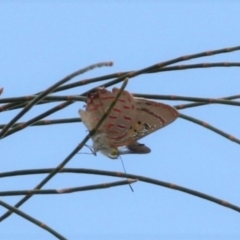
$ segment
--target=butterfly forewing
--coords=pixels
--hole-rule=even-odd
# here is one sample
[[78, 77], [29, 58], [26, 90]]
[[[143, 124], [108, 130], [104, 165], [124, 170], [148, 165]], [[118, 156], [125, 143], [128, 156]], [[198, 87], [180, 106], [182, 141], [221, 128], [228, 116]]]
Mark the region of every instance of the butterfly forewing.
[[[100, 127], [99, 131], [105, 134], [113, 146], [120, 146], [127, 145], [129, 139], [128, 132], [131, 127], [133, 122], [135, 122], [136, 118], [135, 109], [135, 104], [134, 99], [130, 93], [123, 91], [121, 95], [112, 109]], [[111, 104], [115, 99], [119, 89], [115, 88], [114, 87], [113, 92], [108, 91], [105, 89], [99, 89], [88, 97], [86, 111], [89, 111], [91, 113], [91, 117], [97, 123], [108, 109]]]

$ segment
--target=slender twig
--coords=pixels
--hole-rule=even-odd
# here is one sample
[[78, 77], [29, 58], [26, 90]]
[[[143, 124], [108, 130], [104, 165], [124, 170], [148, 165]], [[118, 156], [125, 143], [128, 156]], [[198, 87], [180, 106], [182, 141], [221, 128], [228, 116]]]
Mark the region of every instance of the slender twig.
[[[150, 71], [155, 71], [161, 69], [162, 69], [167, 66], [180, 62], [185, 61], [192, 59], [209, 56], [224, 53], [229, 52], [236, 51], [240, 50], [240, 46], [236, 46], [236, 47], [221, 49], [210, 51], [203, 52], [195, 54], [182, 56], [177, 58], [173, 59], [158, 63], [143, 69], [137, 71], [133, 71], [113, 80], [105, 84], [99, 86], [97, 87], [105, 86], [103, 87], [108, 87], [120, 82], [126, 77], [132, 78], [133, 77], [146, 73]], [[82, 94], [83, 96], [89, 93], [91, 90]]]
[[[55, 124], [61, 124], [81, 122], [81, 120], [78, 116], [78, 118], [73, 118], [65, 119], [67, 118], [61, 119], [51, 119], [53, 120], [46, 119], [39, 121], [38, 121], [31, 125], [32, 126], [45, 126]], [[26, 124], [26, 122], [19, 122], [21, 123], [16, 123], [12, 126], [15, 127], [20, 128], [21, 126]], [[0, 129], [2, 129], [5, 125], [6, 124], [0, 124]]]
[[[172, 60], [167, 61], [168, 63], [165, 67], [162, 65], [161, 66], [154, 69], [145, 70], [142, 74], [158, 72], [165, 71], [181, 70], [188, 69], [199, 68], [220, 67], [239, 66], [240, 64], [240, 63], [223, 62], [219, 63], [203, 63], [184, 65], [179, 65], [168, 67], [166, 67], [168, 65], [174, 64], [175, 63], [192, 59], [197, 58], [209, 56], [218, 54], [231, 52], [240, 50], [239, 46], [236, 47], [228, 48], [211, 51], [208, 51], [200, 53], [187, 56], [183, 56]], [[77, 82], [59, 87], [52, 91], [55, 92], [60, 91], [68, 89], [79, 86], [85, 85], [91, 83], [114, 78], [121, 78], [120, 82], [121, 81], [126, 77], [133, 77], [137, 75], [131, 76], [130, 76], [132, 72], [138, 72], [136, 71], [133, 71], [129, 72], [124, 72], [116, 73], [108, 75], [101, 76], [96, 78], [81, 80]], [[13, 103], [8, 106], [4, 106], [0, 107], [0, 111], [1, 111], [6, 108], [16, 107], [16, 103]], [[119, 79], [116, 80], [112, 82], [104, 85], [105, 87], [110, 86], [114, 84], [119, 82]], [[24, 107], [24, 103], [20, 103], [22, 104], [18, 107]], [[82, 95], [87, 95], [88, 92], [86, 92]], [[41, 93], [36, 93], [39, 94]]]
[[119, 186], [126, 185], [133, 183], [137, 181], [137, 179], [125, 179], [127, 180], [118, 181], [107, 183], [98, 184], [85, 186], [79, 187], [72, 187], [61, 189], [47, 189], [43, 190], [39, 189], [30, 190], [26, 190], [6, 191], [0, 191], [0, 196], [15, 196], [31, 194], [32, 195], [40, 195], [59, 194], [67, 194], [77, 192], [93, 190], [101, 189]]
[[[212, 103], [191, 103], [189, 104], [184, 104], [176, 105], [174, 106], [176, 109], [180, 109], [178, 110], [194, 107], [207, 105]], [[223, 97], [219, 99], [231, 100], [235, 99], [240, 98], [240, 94], [236, 95], [234, 95], [226, 97]]]
[[61, 240], [66, 240], [66, 238], [61, 235], [57, 232], [45, 224], [46, 223], [41, 222], [25, 213], [14, 207], [6, 203], [1, 200], [0, 201], [0, 205], [6, 208], [10, 211], [15, 213], [20, 216], [31, 222], [39, 227], [43, 228], [44, 229], [53, 235], [57, 238]]
[[[192, 97], [178, 96], [160, 95], [138, 94], [132, 94], [135, 96], [140, 97], [144, 97], [154, 99], [177, 100], [184, 100], [193, 101], [195, 100], [201, 102], [201, 101], [205, 103], [198, 103], [184, 104], [173, 106], [177, 109], [181, 109], [189, 107], [193, 107], [216, 103], [223, 104], [234, 105], [239, 106], [240, 102], [228, 101], [231, 99], [235, 99], [240, 97], [240, 95], [235, 95], [216, 99], [210, 98], [198, 98]], [[38, 119], [41, 119], [46, 115], [50, 114], [52, 112], [52, 108], [51, 111], [45, 112], [44, 116], [43, 114], [42, 114], [28, 121], [29, 122], [15, 124], [12, 129], [8, 132], [7, 136], [30, 125], [34, 126], [38, 126], [51, 124], [68, 123], [79, 122], [82, 120], [78, 118], [65, 119], [49, 120], [38, 121]], [[240, 140], [231, 136], [231, 135], [220, 130], [206, 123], [191, 117], [190, 118], [189, 116], [187, 120], [191, 121], [215, 132], [228, 139], [237, 142], [235, 143], [239, 143]], [[182, 118], [186, 119], [187, 115], [180, 114], [180, 118], [182, 115]], [[4, 127], [6, 125], [2, 124], [4, 125], [0, 125], [0, 129]], [[54, 108], [57, 110], [59, 109], [59, 104], [58, 106]]]
[[[27, 122], [15, 124], [13, 127], [5, 136], [7, 136], [26, 127], [30, 125], [35, 126], [39, 126], [52, 124], [69, 123], [79, 122], [82, 120], [79, 118], [63, 119], [38, 121], [38, 119], [42, 119], [43, 118], [43, 114], [40, 115], [32, 119]], [[190, 121], [215, 132], [226, 138], [239, 144], [240, 140], [221, 130], [216, 128], [217, 127], [212, 126], [207, 123], [186, 115], [180, 113], [180, 118], [182, 118]], [[211, 99], [199, 98], [196, 100], [200, 101], [204, 101], [205, 103], [194, 104], [198, 106], [209, 104], [217, 103], [226, 104], [239, 106], [240, 104], [239, 102], [232, 102], [233, 104], [230, 104], [231, 102], [226, 100], [220, 99]], [[224, 98], [227, 99], [239, 98], [239, 95], [235, 95], [230, 97]], [[168, 96], [169, 99], [174, 100], [178, 99], [178, 97], [176, 96]], [[185, 105], [178, 105], [177, 104], [176, 109], [181, 108], [179, 109], [184, 108]], [[161, 95], [152, 95], [152, 98], [156, 99], [160, 96], [163, 96]], [[138, 96], [144, 96], [151, 97], [151, 95], [142, 94], [138, 94]], [[0, 125], [0, 129], [4, 127], [6, 125], [2, 124], [4, 125]], [[190, 105], [191, 108], [193, 104], [186, 104], [186, 106]], [[179, 97], [180, 100], [186, 97]], [[195, 98], [189, 98], [189, 100], [193, 100]], [[58, 107], [54, 109], [58, 110]]]
[[[126, 86], [128, 82], [128, 79], [125, 79], [119, 91], [114, 100], [110, 105], [108, 109], [103, 115], [100, 120], [97, 124], [82, 141], [63, 161], [37, 185], [34, 189], [39, 189], [41, 188], [54, 176], [65, 166], [80, 149], [84, 146], [91, 136], [93, 136], [106, 118], [116, 103], [122, 92]], [[31, 198], [32, 195], [30, 194], [22, 198], [15, 206], [17, 208], [20, 206], [30, 198]], [[8, 211], [0, 217], [0, 222], [7, 218], [7, 217], [11, 215], [11, 213], [12, 212]]]
[[54, 84], [38, 95], [25, 106], [9, 123], [1, 130], [0, 134], [0, 138], [2, 138], [16, 121], [21, 117], [28, 111], [36, 104], [46, 96], [56, 89], [59, 86], [70, 80], [75, 77], [88, 71], [93, 69], [97, 67], [108, 66], [112, 66], [113, 63], [111, 62], [102, 62], [104, 63], [100, 63], [88, 66], [88, 67], [81, 69], [71, 74], [59, 81]]
[[227, 139], [237, 143], [238, 144], [240, 144], [240, 139], [238, 139], [235, 137], [222, 131], [223, 130], [218, 129], [207, 123], [203, 121], [201, 121], [197, 119], [186, 115], [181, 113], [179, 113], [179, 117], [181, 118], [197, 124], [210, 130], [222, 136], [223, 137], [227, 138]]
[[[77, 95], [70, 95], [66, 96], [47, 96], [42, 100], [40, 101], [36, 104], [35, 105], [44, 103], [48, 103], [58, 101], [70, 101], [68, 100], [75, 101], [85, 101], [86, 99], [86, 97]], [[37, 95], [29, 95], [31, 96], [14, 97], [8, 98], [4, 98], [0, 99], [0, 103], [26, 103], [29, 101], [33, 100], [36, 96]], [[4, 110], [10, 110], [15, 109], [17, 108], [6, 109], [8, 108], [3, 107]]]
[[[240, 207], [232, 204], [223, 200], [216, 198], [201, 192], [180, 186], [175, 184], [154, 179], [139, 175], [132, 174], [119, 172], [115, 172], [102, 170], [89, 169], [69, 168], [64, 168], [58, 173], [80, 173], [87, 174], [100, 175], [125, 178], [136, 179], [139, 181], [157, 185], [171, 189], [177, 190], [181, 192], [185, 193], [204, 199], [220, 205], [229, 208], [238, 212], [240, 212]], [[3, 177], [8, 177], [24, 175], [37, 174], [47, 174], [53, 171], [55, 169], [49, 168], [45, 168], [47, 169], [37, 169], [21, 170], [2, 173], [0, 173], [0, 178]]]
[[[172, 95], [148, 94], [130, 93], [135, 97], [144, 98], [160, 100], [176, 100], [191, 101], [203, 103], [216, 103], [230, 105], [234, 105], [239, 106], [240, 102], [228, 101], [225, 100], [229, 99], [233, 99], [232, 97], [222, 98], [204, 98], [194, 97], [184, 96]], [[45, 99], [41, 101], [37, 104], [43, 104], [50, 103], [58, 101], [79, 101], [83, 102], [87, 99], [86, 98], [85, 96], [70, 95], [68, 96], [48, 96], [44, 98]], [[14, 98], [10, 98], [0, 99], [0, 102], [20, 102], [27, 98], [30, 100], [34, 99], [35, 97], [33, 94], [32, 96], [18, 97]], [[13, 108], [9, 109], [5, 107], [2, 108], [3, 111], [10, 110], [14, 110], [17, 108]], [[240, 95], [234, 95], [234, 98], [239, 98], [240, 96]]]
[[59, 111], [59, 110], [64, 108], [74, 102], [72, 101], [67, 101], [60, 104], [37, 116], [33, 118], [28, 121], [21, 124], [22, 125], [18, 124], [14, 126], [16, 127], [12, 126], [12, 128], [1, 138], [4, 138], [12, 134], [21, 130], [22, 130], [28, 126], [32, 125], [37, 122], [41, 119], [54, 113], [55, 112]]
[[[166, 67], [143, 73], [144, 74], [149, 74], [153, 73], [170, 71], [183, 70], [199, 68], [219, 67], [239, 67], [240, 65], [239, 61], [235, 63], [231, 62], [223, 62], [219, 63], [201, 63], [195, 64], [179, 65], [175, 65], [170, 67]], [[67, 84], [59, 87], [54, 91], [57, 92], [85, 85], [93, 83], [111, 79], [123, 76], [132, 72], [133, 71], [130, 71], [126, 72], [120, 72], [106, 75], [88, 79], [79, 80], [73, 83]]]
[[[155, 71], [151, 71], [143, 74], [146, 74], [169, 71], [181, 70], [192, 69], [200, 68], [219, 67], [230, 67], [235, 66], [239, 67], [240, 63], [223, 62], [219, 63], [201, 63], [195, 64], [179, 65], [168, 67], [161, 68]], [[124, 72], [111, 74], [98, 77], [79, 81], [61, 86], [57, 87], [53, 92], [57, 92], [77, 87], [92, 83], [106, 80], [114, 78], [123, 76], [132, 72], [128, 71], [130, 72]], [[25, 106], [29, 100], [31, 100], [36, 97], [37, 93], [33, 95], [13, 98], [8, 98], [0, 99], [0, 103], [9, 103], [5, 105], [4, 105], [0, 107], [0, 111], [19, 108]], [[51, 101], [55, 101], [54, 98], [57, 100], [55, 96], [48, 96], [43, 99], [36, 104], [40, 104], [44, 102], [44, 100], [49, 100], [54, 99]], [[61, 99], [64, 100], [74, 100], [72, 99]], [[17, 107], [16, 105], [16, 101], [18, 105]], [[14, 103], [15, 104], [10, 104], [10, 103]]]
[[[161, 95], [143, 94], [131, 94], [135, 97], [146, 98], [151, 99], [155, 99], [160, 100], [158, 99], [165, 100], [174, 100], [174, 101], [178, 100], [196, 102], [210, 104], [222, 104], [229, 105], [240, 106], [240, 102], [238, 101], [232, 101], [221, 98], [208, 98], [190, 97], [185, 96], [169, 95]], [[240, 95], [237, 96], [240, 97]]]

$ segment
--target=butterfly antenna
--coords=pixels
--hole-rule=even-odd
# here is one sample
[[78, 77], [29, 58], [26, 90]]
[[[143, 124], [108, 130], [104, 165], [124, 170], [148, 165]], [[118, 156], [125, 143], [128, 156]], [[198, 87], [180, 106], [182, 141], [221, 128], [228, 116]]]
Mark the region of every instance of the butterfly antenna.
[[93, 147], [86, 144], [84, 146], [88, 148], [88, 149], [92, 152], [87, 154], [92, 154], [96, 156], [96, 151], [94, 151]]
[[[126, 172], [124, 164], [122, 159], [120, 155], [119, 157], [121, 161], [124, 172], [126, 175]], [[129, 182], [129, 186], [132, 192], [134, 192], [134, 191], [130, 183]]]

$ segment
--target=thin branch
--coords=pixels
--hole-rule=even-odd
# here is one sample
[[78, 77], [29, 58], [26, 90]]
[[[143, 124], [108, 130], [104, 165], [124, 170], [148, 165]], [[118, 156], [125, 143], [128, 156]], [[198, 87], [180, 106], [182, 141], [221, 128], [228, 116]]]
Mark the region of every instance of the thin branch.
[[[39, 121], [38, 121], [31, 125], [29, 126], [44, 126], [56, 124], [62, 124], [71, 123], [82, 122], [80, 118], [79, 117], [77, 118], [71, 118], [65, 119], [67, 118], [61, 119], [51, 119], [53, 120], [46, 119]], [[15, 128], [16, 126], [16, 128], [20, 128], [26, 124], [26, 122], [19, 122], [21, 123], [16, 123], [12, 126]], [[6, 124], [0, 124], [0, 129], [2, 129], [5, 125]]]
[[109, 188], [118, 186], [127, 185], [134, 183], [138, 180], [136, 179], [127, 179], [125, 180], [107, 183], [98, 184], [85, 186], [79, 187], [73, 187], [61, 189], [48, 189], [42, 190], [38, 189], [30, 190], [26, 190], [6, 191], [2, 191], [0, 192], [0, 196], [10, 196], [29, 195], [27, 194], [36, 195], [40, 195], [59, 194], [67, 194], [71, 193], [78, 192], [93, 190]]
[[[208, 104], [223, 104], [227, 105], [240, 106], [240, 102], [238, 101], [231, 101], [226, 99], [220, 98], [208, 98], [190, 97], [185, 96], [169, 95], [162, 95], [144, 94], [131, 94], [135, 97], [152, 99], [163, 100], [171, 100], [175, 101], [178, 100], [196, 102]], [[240, 97], [240, 95], [236, 95], [239, 97]]]
[[223, 130], [218, 129], [207, 123], [203, 121], [201, 121], [195, 118], [188, 116], [184, 114], [179, 113], [179, 117], [181, 118], [197, 124], [210, 130], [220, 135], [221, 136], [238, 144], [240, 144], [240, 139], [238, 139], [235, 137], [229, 134], [222, 131]]
[[[169, 60], [155, 64], [143, 69], [136, 71], [129, 72], [126, 74], [109, 82], [97, 87], [108, 87], [120, 82], [126, 77], [130, 78], [143, 74], [147, 73], [151, 71], [159, 71], [157, 70], [162, 69], [165, 67], [179, 62], [186, 61], [192, 59], [209, 56], [218, 54], [225, 53], [229, 52], [236, 51], [240, 50], [240, 46], [236, 46], [236, 47], [221, 49], [210, 51], [203, 52], [195, 54], [182, 56], [174, 59]], [[82, 94], [83, 96], [88, 94], [91, 90]]]
[[[175, 107], [175, 108], [180, 110], [193, 107], [202, 106], [207, 105], [212, 103], [191, 103], [189, 104], [182, 104], [173, 106]], [[226, 97], [218, 98], [220, 99], [231, 100], [235, 99], [240, 98], [240, 94], [236, 95], [234, 95]]]
[[[165, 71], [181, 70], [186, 69], [201, 68], [218, 67], [222, 67], [239, 66], [239, 63], [224, 62], [218, 63], [204, 63], [184, 65], [179, 65], [168, 67], [164, 67], [175, 63], [192, 59], [197, 58], [209, 56], [218, 54], [231, 52], [240, 50], [239, 46], [236, 47], [228, 48], [211, 51], [208, 51], [200, 53], [187, 56], [183, 56], [175, 59], [164, 62], [160, 64], [162, 66], [151, 69], [150, 67], [149, 71], [145, 69], [141, 74], [151, 73]], [[126, 77], [133, 77], [138, 75], [131, 76], [133, 75], [130, 73], [136, 73], [137, 71], [130, 71], [128, 72], [123, 72], [111, 74], [89, 79], [81, 80], [77, 82], [70, 84], [58, 87], [53, 92], [61, 91], [79, 86], [82, 86], [87, 84], [104, 80], [112, 79], [117, 77], [117, 79], [109, 83], [104, 85], [105, 87], [110, 86], [121, 81]], [[16, 107], [15, 103], [9, 105], [0, 107], [0, 113], [3, 109], [7, 108]], [[21, 103], [20, 107], [24, 107], [25, 103]], [[86, 95], [90, 92], [86, 92], [82, 95]], [[164, 64], [163, 63], [168, 63], [163, 66]], [[118, 78], [120, 77], [121, 79]], [[36, 93], [39, 94], [41, 93]]]
[[31, 125], [32, 125], [37, 122], [41, 119], [54, 113], [66, 107], [72, 103], [74, 102], [72, 101], [67, 101], [60, 104], [37, 116], [33, 118], [28, 121], [21, 124], [22, 125], [18, 124], [14, 126], [16, 127], [12, 127], [2, 138], [4, 138], [14, 133], [24, 129], [25, 128]]
[[61, 80], [57, 82], [38, 95], [23, 108], [1, 131], [0, 133], [0, 137], [1, 139], [18, 119], [19, 119], [36, 104], [53, 91], [59, 86], [70, 80], [75, 77], [88, 71], [93, 69], [97, 67], [108, 66], [112, 66], [113, 63], [111, 62], [102, 62], [104, 63], [100, 63], [88, 66], [88, 67], [81, 69], [67, 76]]
[[[233, 63], [235, 62], [222, 62], [218, 63], [201, 63], [195, 64], [179, 65], [175, 65], [170, 67], [166, 67], [143, 73], [144, 74], [149, 74], [153, 73], [170, 71], [183, 70], [201, 68], [220, 67], [239, 67], [240, 63], [239, 62]], [[54, 91], [57, 92], [77, 87], [82, 86], [89, 84], [107, 80], [124, 76], [134, 71], [128, 71], [126, 72], [120, 72], [106, 75], [88, 79], [85, 79], [79, 80], [73, 83], [67, 84], [59, 87]]]
[[[114, 100], [111, 104], [108, 109], [105, 113], [101, 118], [96, 127], [92, 129], [89, 133], [82, 141], [66, 158], [46, 177], [33, 189], [39, 189], [41, 188], [65, 166], [72, 158], [77, 152], [81, 150], [81, 149], [86, 143], [89, 139], [90, 137], [94, 135], [102, 123], [106, 118], [116, 103], [122, 92], [126, 86], [128, 82], [128, 79], [125, 79], [119, 91]], [[20, 206], [30, 198], [31, 198], [32, 195], [27, 195], [21, 199], [15, 206], [17, 208]], [[7, 218], [7, 217], [11, 215], [11, 212], [8, 211], [0, 217], [0, 222]]]
[[[177, 190], [181, 192], [189, 194], [212, 202], [231, 209], [235, 211], [240, 212], [240, 207], [232, 204], [223, 200], [216, 198], [201, 192], [180, 186], [175, 184], [154, 179], [139, 175], [132, 174], [119, 172], [115, 172], [102, 170], [74, 168], [64, 168], [58, 173], [79, 173], [88, 174], [99, 175], [115, 177], [127, 178], [132, 179], [136, 179], [140, 181], [164, 187], [171, 189]], [[47, 169], [37, 169], [21, 170], [2, 173], [0, 173], [0, 178], [4, 177], [8, 177], [24, 175], [39, 174], [47, 174], [53, 171], [55, 169], [49, 168], [45, 168]]]
[[0, 201], [0, 205], [6, 208], [10, 211], [15, 213], [23, 218], [24, 218], [29, 221], [41, 228], [47, 231], [53, 235], [57, 238], [61, 240], [67, 240], [67, 239], [51, 228], [44, 223], [39, 221], [36, 219], [27, 214], [12, 206], [6, 203], [1, 200]]
[[[40, 101], [36, 104], [34, 105], [45, 103], [43, 104], [47, 103], [59, 101], [80, 101], [84, 102], [86, 99], [86, 97], [77, 95], [69, 95], [67, 96], [47, 96], [42, 100]], [[16, 97], [6, 98], [0, 99], [0, 103], [26, 103], [32, 100], [37, 96], [35, 95], [30, 95], [28, 96]], [[4, 107], [4, 105], [0, 107], [3, 107], [2, 109], [7, 110], [12, 110], [17, 108], [13, 108], [9, 109], [5, 107]]]

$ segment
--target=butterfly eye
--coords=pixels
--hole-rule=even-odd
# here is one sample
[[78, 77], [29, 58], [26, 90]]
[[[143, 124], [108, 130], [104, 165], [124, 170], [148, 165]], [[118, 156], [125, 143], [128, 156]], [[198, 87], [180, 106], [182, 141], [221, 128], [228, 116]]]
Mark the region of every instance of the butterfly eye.
[[117, 148], [110, 148], [108, 153], [108, 157], [112, 159], [117, 159], [119, 155], [119, 152]]

